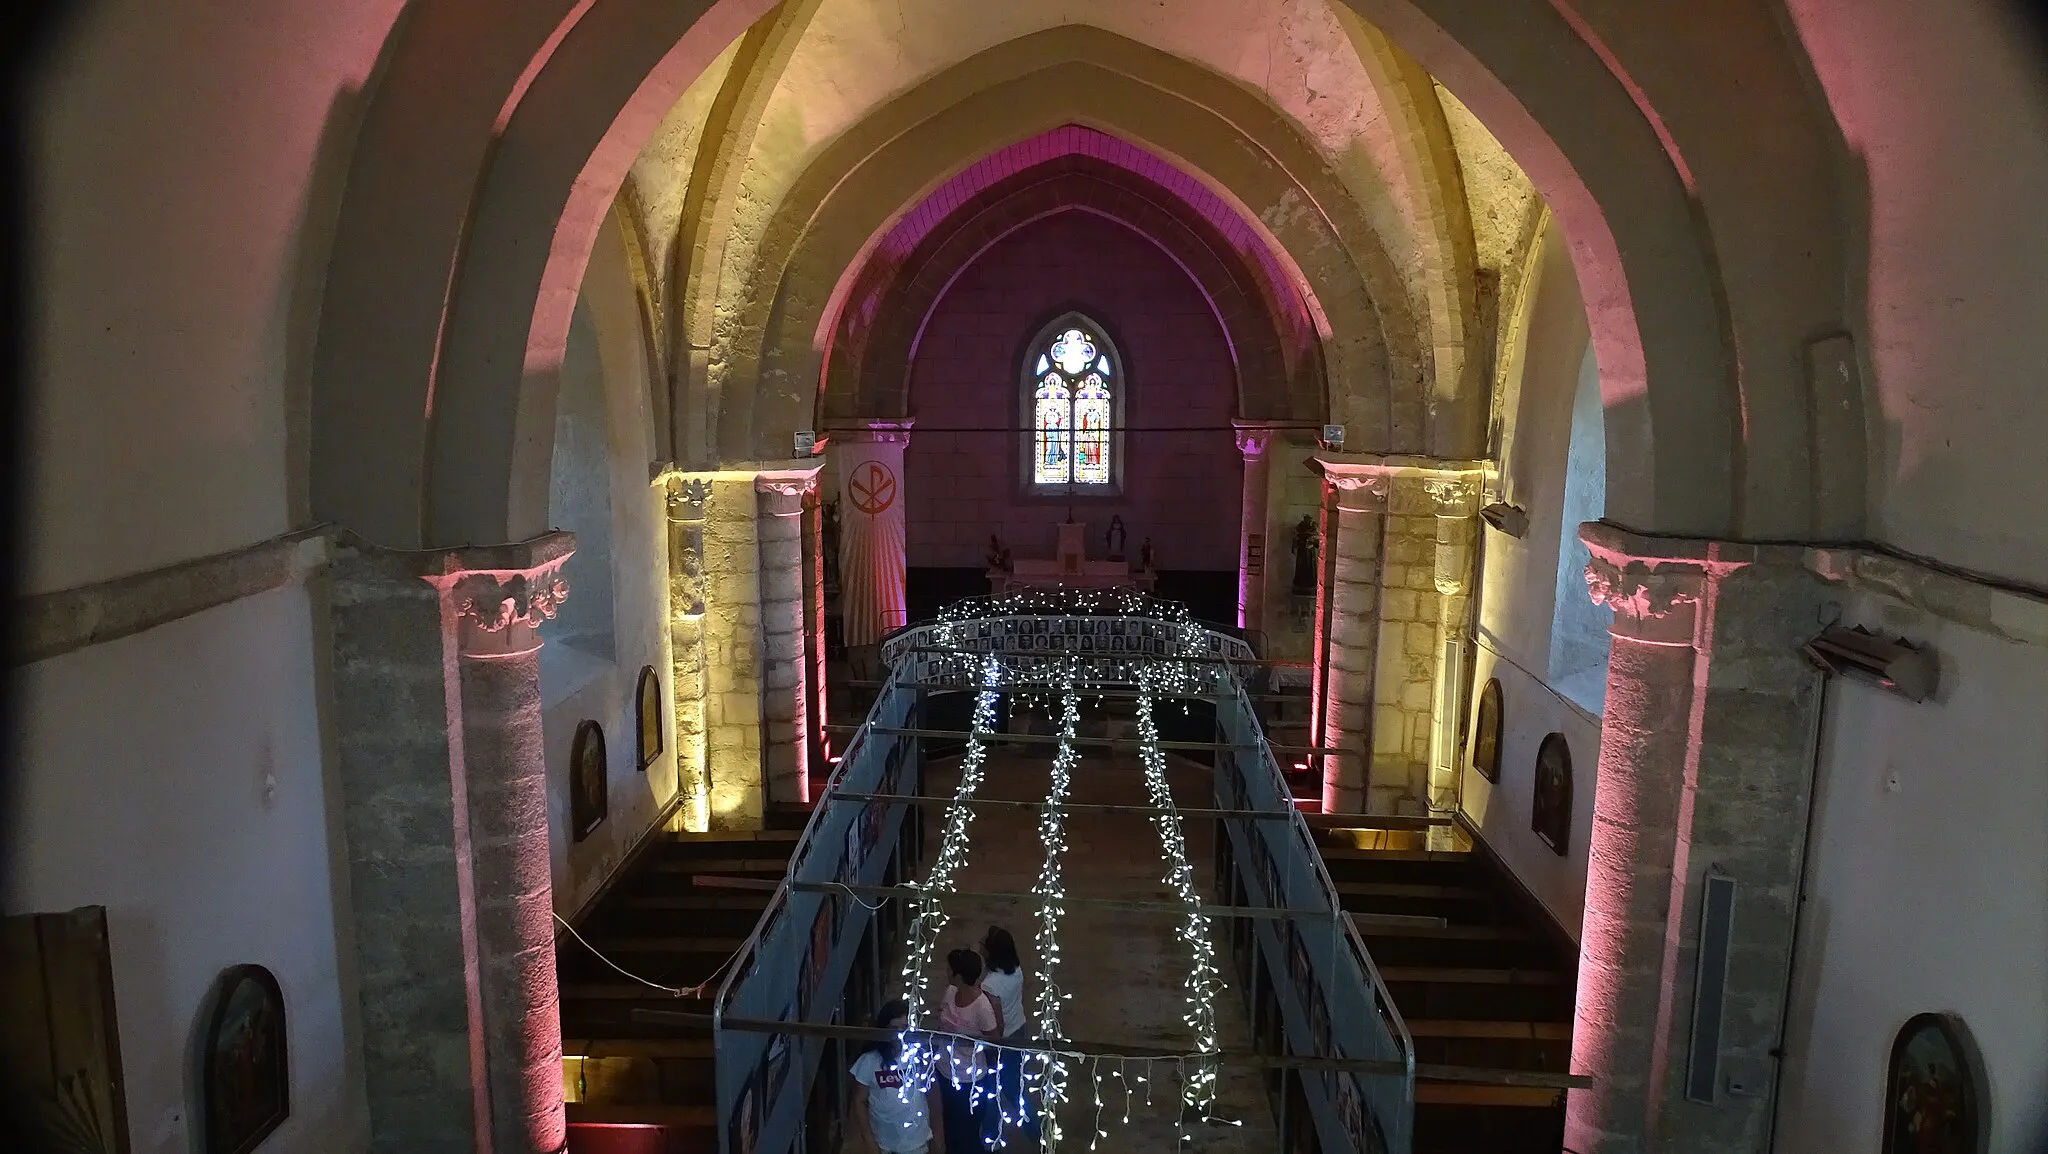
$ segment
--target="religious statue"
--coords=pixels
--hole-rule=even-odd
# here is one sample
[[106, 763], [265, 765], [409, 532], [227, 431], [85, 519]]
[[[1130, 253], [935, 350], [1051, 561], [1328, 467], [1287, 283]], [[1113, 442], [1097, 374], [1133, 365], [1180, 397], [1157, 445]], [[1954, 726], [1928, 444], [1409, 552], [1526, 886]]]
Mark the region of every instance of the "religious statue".
[[1142, 541], [1139, 568], [1141, 572], [1150, 573], [1154, 568], [1154, 552], [1152, 543], [1149, 536]]
[[1296, 595], [1312, 595], [1316, 590], [1319, 546], [1315, 524], [1311, 516], [1305, 513], [1293, 530], [1292, 543], [1294, 558], [1294, 568], [1291, 592]]
[[1108, 529], [1105, 535], [1108, 559], [1114, 561], [1123, 560], [1126, 537], [1126, 531], [1120, 515], [1113, 515]]
[[1007, 573], [1012, 571], [1012, 554], [1008, 546], [997, 536], [992, 534], [989, 540], [989, 548], [985, 557], [989, 571]]

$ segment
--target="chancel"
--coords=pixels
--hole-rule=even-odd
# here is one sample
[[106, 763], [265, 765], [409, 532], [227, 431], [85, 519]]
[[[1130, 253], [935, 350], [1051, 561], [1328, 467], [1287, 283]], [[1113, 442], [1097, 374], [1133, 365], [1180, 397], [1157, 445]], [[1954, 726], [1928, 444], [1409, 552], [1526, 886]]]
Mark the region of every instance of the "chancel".
[[991, 594], [1002, 595], [1013, 589], [1136, 589], [1149, 592], [1156, 586], [1158, 574], [1151, 569], [1149, 554], [1135, 567], [1123, 558], [1120, 546], [1124, 530], [1119, 517], [1107, 531], [1108, 556], [1091, 559], [1087, 554], [1088, 524], [1070, 520], [1054, 525], [1056, 544], [1052, 558], [1009, 558], [1007, 549], [1001, 550], [1001, 564], [991, 564], [987, 573]]
[[2033, 33], [1997, 0], [1090, 0], [268, 0], [78, 5], [24, 66], [27, 333], [7, 822], [0, 864], [0, 1094], [38, 1129], [6, 1150], [732, 1154], [1090, 1149], [1148, 1154], [2038, 1154], [2048, 1147], [2048, 724], [2047, 434], [2048, 102]]

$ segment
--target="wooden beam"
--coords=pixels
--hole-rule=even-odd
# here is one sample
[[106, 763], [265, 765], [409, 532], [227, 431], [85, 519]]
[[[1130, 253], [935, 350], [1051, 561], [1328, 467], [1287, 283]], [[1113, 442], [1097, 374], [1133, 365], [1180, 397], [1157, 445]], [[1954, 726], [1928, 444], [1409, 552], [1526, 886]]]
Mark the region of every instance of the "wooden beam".
[[[1256, 702], [1291, 702], [1307, 704], [1313, 700], [1307, 691], [1299, 694], [1264, 694], [1244, 693], [1245, 699]], [[1123, 700], [1141, 697], [1140, 691], [1124, 689], [1077, 690], [1082, 696]], [[1215, 694], [1178, 694], [1167, 690], [1149, 694], [1156, 699], [1191, 700], [1218, 702], [1224, 699]], [[848, 679], [840, 683], [850, 688], [879, 690], [888, 686], [887, 681]], [[963, 686], [957, 692], [978, 692], [977, 687]]]
[[[1291, 820], [1299, 815], [1292, 807], [1276, 810], [1237, 810], [1176, 807], [1168, 810], [1160, 807], [1121, 804], [1060, 802], [1059, 808], [1066, 812], [1124, 813], [1147, 816], [1171, 813], [1190, 818], [1224, 819]], [[911, 803], [1028, 808], [1042, 810], [1050, 807], [1051, 802], [1008, 799], [980, 798], [957, 799], [946, 795], [889, 794], [837, 792], [827, 794], [824, 801]]]
[[[1005, 1044], [1006, 1049], [1025, 1052], [1097, 1056], [1111, 1059], [1196, 1062], [1209, 1061], [1235, 1066], [1346, 1071], [1379, 1076], [1406, 1076], [1409, 1067], [1401, 1060], [1340, 1058], [1228, 1050], [1197, 1052], [1111, 1045], [1070, 1039], [1055, 1046]], [[710, 1014], [640, 1008], [631, 1010], [631, 1019], [651, 1025], [670, 1025], [690, 1029], [708, 1028], [757, 1033], [834, 1038], [858, 1041], [889, 1041], [910, 1033], [944, 1041], [958, 1036], [936, 1032], [891, 1030], [819, 1023], [726, 1017], [718, 1021]], [[1558, 1089], [1590, 1087], [1593, 1080], [1583, 1075], [1418, 1063], [1414, 1068], [1415, 1078], [1434, 1082]]]
[[[1187, 913], [1187, 907], [1177, 900], [1097, 898], [1066, 896], [1054, 900], [1031, 892], [950, 891], [935, 895], [949, 901], [1008, 901], [1036, 905], [1055, 900], [1062, 906], [1083, 906], [1142, 912]], [[1204, 916], [1219, 918], [1332, 921], [1344, 912], [1283, 907], [1219, 905], [1204, 903], [1197, 908]], [[858, 896], [879, 897], [923, 897], [929, 893], [921, 887], [905, 885], [860, 885], [836, 882], [791, 882], [788, 887], [795, 892], [848, 892]], [[1349, 914], [1352, 921], [1374, 926], [1424, 930], [1444, 928], [1446, 920], [1426, 915]]]
[[[911, 646], [905, 652], [947, 654], [975, 657], [993, 657], [1038, 658], [1070, 657], [1128, 663], [1189, 664], [1222, 665], [1234, 667], [1307, 667], [1305, 662], [1274, 659], [1230, 659], [1199, 656], [1164, 656], [1128, 653], [1081, 653], [1069, 650], [1007, 651], [938, 646]], [[1007, 614], [1001, 616], [1066, 616], [1053, 614]]]
[[[974, 730], [957, 730], [842, 724], [824, 726], [828, 733], [856, 733], [863, 729], [876, 734], [948, 740], [978, 740], [1008, 743], [1055, 745], [1063, 742], [1077, 746], [1121, 748], [1141, 748], [1147, 743], [1131, 738], [1062, 737], [1055, 735], [1027, 734]], [[1162, 750], [1210, 751], [1225, 749], [1255, 750], [1256, 745], [1215, 742], [1161, 741], [1153, 743]], [[1281, 745], [1263, 743], [1274, 752], [1304, 753], [1314, 755], [1364, 757], [1364, 751], [1330, 747]]]

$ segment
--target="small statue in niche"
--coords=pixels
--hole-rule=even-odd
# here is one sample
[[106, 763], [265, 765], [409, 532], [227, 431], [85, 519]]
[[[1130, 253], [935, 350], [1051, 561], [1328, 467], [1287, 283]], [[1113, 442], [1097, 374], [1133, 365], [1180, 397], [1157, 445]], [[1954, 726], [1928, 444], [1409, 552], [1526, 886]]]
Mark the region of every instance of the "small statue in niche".
[[1139, 571], [1148, 573], [1154, 571], [1154, 550], [1150, 537], [1145, 537], [1141, 545]]
[[1105, 535], [1108, 559], [1112, 561], [1123, 560], [1126, 540], [1126, 531], [1120, 515], [1113, 515]]
[[985, 558], [989, 571], [1007, 573], [1012, 570], [1012, 553], [1008, 546], [997, 536], [992, 534], [989, 540], [989, 546]]
[[1292, 548], [1294, 556], [1294, 567], [1291, 592], [1296, 595], [1312, 595], [1316, 590], [1319, 544], [1315, 525], [1311, 516], [1305, 513], [1292, 532]]

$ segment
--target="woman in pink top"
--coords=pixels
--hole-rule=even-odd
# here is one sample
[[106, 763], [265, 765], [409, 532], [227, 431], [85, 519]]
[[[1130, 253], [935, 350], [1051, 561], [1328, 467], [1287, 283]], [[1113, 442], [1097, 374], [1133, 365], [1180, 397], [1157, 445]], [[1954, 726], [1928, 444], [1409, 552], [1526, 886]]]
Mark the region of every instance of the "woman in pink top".
[[[1000, 1137], [1001, 1119], [992, 1054], [977, 1055], [972, 1041], [958, 1041], [953, 1045], [950, 1076], [939, 1077], [947, 1154], [983, 1154]], [[948, 956], [951, 985], [941, 997], [936, 1026], [942, 1032], [993, 1042], [1004, 1037], [1001, 1008], [980, 986], [983, 973], [982, 959], [974, 950], [955, 949]]]

